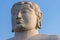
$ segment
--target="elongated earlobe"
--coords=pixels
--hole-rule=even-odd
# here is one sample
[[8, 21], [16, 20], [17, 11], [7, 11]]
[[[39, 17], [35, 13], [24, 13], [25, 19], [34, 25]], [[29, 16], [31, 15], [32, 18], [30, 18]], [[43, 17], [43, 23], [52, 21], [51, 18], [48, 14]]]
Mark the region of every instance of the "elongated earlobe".
[[38, 28], [41, 29], [42, 24], [40, 20], [38, 23]]
[[14, 29], [12, 29], [12, 32], [14, 32]]
[[42, 13], [37, 14], [39, 15], [37, 19], [37, 26], [40, 30], [41, 29], [42, 23]]
[[37, 22], [37, 26], [40, 30], [41, 28], [41, 24], [42, 26], [41, 22], [42, 21], [38, 19]]

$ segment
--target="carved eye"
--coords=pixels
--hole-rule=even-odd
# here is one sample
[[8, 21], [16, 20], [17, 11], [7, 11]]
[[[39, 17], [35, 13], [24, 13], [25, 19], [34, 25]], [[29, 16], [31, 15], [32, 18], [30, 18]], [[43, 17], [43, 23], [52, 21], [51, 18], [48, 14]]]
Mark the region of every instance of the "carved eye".
[[28, 11], [27, 10], [23, 10], [22, 13], [27, 13]]
[[16, 15], [18, 12], [18, 10], [13, 10], [13, 13], [11, 14]]

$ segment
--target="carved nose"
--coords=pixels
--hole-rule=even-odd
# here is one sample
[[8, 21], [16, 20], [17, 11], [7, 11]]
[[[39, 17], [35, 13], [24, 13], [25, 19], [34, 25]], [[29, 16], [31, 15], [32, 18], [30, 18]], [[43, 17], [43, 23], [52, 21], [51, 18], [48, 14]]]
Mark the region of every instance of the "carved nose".
[[17, 17], [16, 19], [23, 19], [21, 17]]
[[22, 16], [20, 12], [19, 12], [16, 19], [22, 19]]

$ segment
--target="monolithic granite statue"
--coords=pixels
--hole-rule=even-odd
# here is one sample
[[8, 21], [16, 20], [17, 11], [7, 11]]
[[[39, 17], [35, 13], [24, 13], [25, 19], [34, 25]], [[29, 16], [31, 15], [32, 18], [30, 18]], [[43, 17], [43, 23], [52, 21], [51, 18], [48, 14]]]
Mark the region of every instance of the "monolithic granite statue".
[[40, 34], [38, 33], [38, 29], [42, 28], [41, 27], [42, 14], [40, 9], [38, 5], [34, 3], [30, 2], [17, 2], [19, 3], [15, 3], [12, 8], [11, 12], [12, 18], [12, 32], [15, 32], [15, 36], [13, 38], [7, 39], [10, 40], [60, 40], [58, 36], [54, 35], [52, 35]]

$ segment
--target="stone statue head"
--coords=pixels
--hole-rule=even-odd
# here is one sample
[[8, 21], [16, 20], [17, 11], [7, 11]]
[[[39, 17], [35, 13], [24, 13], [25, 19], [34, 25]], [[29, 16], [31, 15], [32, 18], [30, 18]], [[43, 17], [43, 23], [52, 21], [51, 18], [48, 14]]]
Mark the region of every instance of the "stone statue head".
[[28, 31], [29, 30], [41, 28], [41, 22], [42, 14], [38, 5], [34, 3], [30, 2], [17, 2], [19, 3], [15, 3], [12, 8], [11, 10], [12, 20], [12, 32], [17, 32]]

